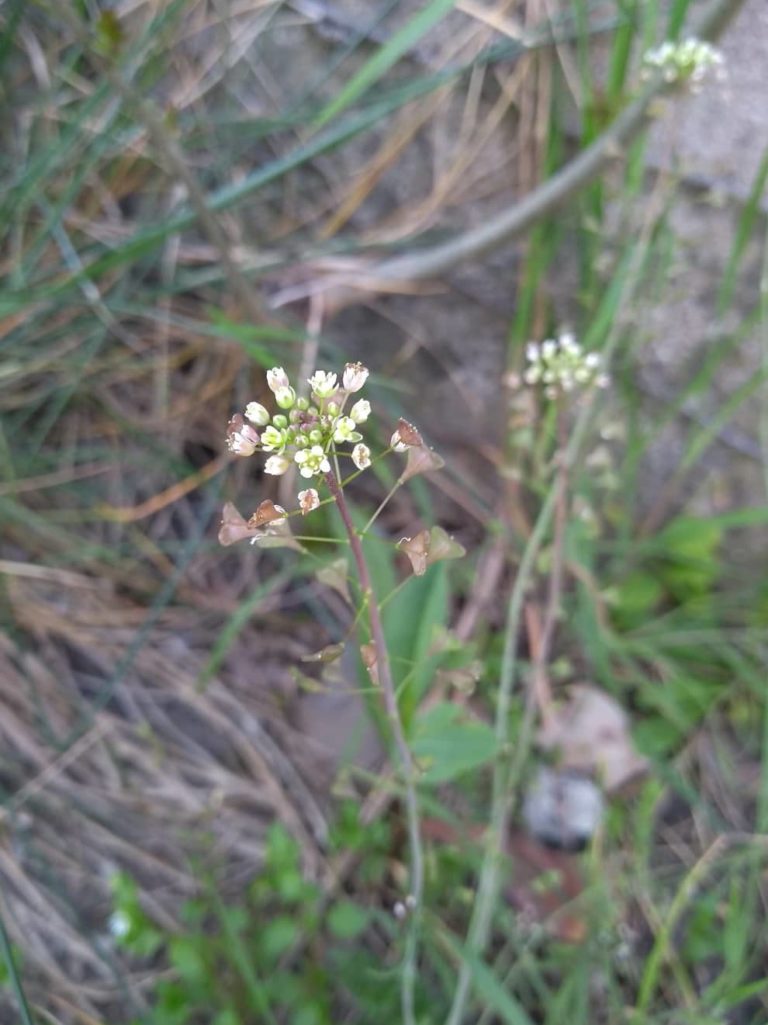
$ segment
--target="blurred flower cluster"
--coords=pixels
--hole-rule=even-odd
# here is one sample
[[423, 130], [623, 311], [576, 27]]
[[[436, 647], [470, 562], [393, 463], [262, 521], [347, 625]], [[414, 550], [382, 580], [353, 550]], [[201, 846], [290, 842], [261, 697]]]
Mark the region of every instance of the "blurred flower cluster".
[[711, 72], [721, 73], [724, 63], [722, 54], [708, 42], [693, 38], [689, 38], [678, 42], [667, 41], [645, 53], [643, 60], [643, 75], [647, 78], [657, 71], [661, 71], [666, 81], [670, 82], [689, 81], [696, 86]]
[[546, 396], [553, 399], [563, 392], [571, 392], [580, 387], [590, 386], [607, 387], [609, 378], [602, 370], [602, 356], [596, 352], [585, 352], [571, 333], [563, 333], [556, 339], [548, 339], [540, 343], [529, 342], [526, 349], [527, 368], [522, 376], [525, 383], [531, 385], [543, 385]]

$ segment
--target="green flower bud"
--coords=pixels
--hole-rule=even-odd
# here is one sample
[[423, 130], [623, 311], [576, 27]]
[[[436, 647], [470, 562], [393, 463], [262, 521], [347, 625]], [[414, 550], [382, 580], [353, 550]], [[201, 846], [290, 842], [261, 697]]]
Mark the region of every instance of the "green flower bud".
[[293, 407], [296, 401], [296, 394], [294, 389], [288, 385], [284, 387], [280, 387], [275, 394], [276, 404], [283, 409], [289, 409]]

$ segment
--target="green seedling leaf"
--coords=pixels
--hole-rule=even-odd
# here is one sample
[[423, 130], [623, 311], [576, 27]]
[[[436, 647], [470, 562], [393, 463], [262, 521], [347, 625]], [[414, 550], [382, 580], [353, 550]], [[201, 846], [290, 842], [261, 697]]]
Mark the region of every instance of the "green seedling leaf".
[[170, 960], [178, 972], [187, 983], [195, 983], [204, 978], [206, 971], [205, 961], [196, 939], [192, 937], [174, 937], [169, 946]]
[[276, 960], [291, 947], [298, 938], [299, 932], [296, 922], [287, 916], [281, 916], [268, 923], [261, 933], [260, 944], [264, 953], [268, 958]]
[[344, 940], [353, 939], [365, 930], [370, 920], [370, 913], [365, 909], [350, 901], [341, 901], [333, 906], [329, 912], [327, 922], [329, 930], [336, 938]]
[[472, 717], [465, 708], [443, 701], [417, 717], [414, 726], [411, 743], [413, 753], [423, 770], [422, 783], [437, 784], [452, 780], [487, 763], [495, 757], [497, 747], [494, 734], [490, 726]]
[[644, 623], [664, 596], [664, 588], [656, 575], [638, 570], [627, 575], [615, 589], [614, 616], [619, 626], [625, 629], [631, 629]]
[[722, 527], [710, 520], [684, 516], [676, 519], [658, 535], [658, 543], [664, 561], [659, 570], [660, 577], [671, 593], [681, 601], [704, 595], [711, 591], [720, 571], [717, 555], [722, 536]]

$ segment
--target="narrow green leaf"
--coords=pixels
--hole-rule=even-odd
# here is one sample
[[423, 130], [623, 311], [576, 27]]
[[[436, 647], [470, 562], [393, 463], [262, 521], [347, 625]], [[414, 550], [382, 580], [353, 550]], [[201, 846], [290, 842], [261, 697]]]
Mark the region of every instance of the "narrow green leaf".
[[437, 23], [454, 7], [456, 0], [433, 0], [391, 37], [318, 114], [315, 123], [319, 128], [349, 106], [374, 84]]
[[442, 932], [440, 937], [456, 959], [464, 962], [469, 968], [475, 991], [487, 1007], [493, 1009], [505, 1025], [533, 1025], [526, 1011], [501, 983], [494, 973], [482, 959], [462, 946], [447, 932]]

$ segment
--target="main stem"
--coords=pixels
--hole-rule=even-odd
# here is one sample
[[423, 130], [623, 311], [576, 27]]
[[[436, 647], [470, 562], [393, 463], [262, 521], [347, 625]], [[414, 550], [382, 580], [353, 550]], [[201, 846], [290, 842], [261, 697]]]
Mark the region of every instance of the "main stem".
[[363, 550], [361, 538], [355, 528], [340, 484], [333, 472], [328, 472], [325, 478], [345, 526], [356, 565], [364, 600], [368, 609], [370, 628], [376, 656], [376, 670], [403, 777], [410, 853], [410, 893], [414, 906], [406, 946], [403, 968], [402, 1005], [404, 1022], [408, 1025], [415, 1024], [414, 997], [417, 963], [418, 927], [422, 911], [424, 870], [419, 811], [415, 780], [415, 765], [404, 734], [380, 611], [373, 589], [370, 574]]

